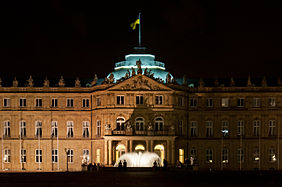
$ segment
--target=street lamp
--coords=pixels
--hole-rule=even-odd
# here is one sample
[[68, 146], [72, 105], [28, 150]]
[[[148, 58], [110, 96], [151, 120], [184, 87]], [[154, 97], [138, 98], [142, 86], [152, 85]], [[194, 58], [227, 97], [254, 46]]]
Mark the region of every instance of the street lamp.
[[66, 161], [67, 171], [68, 173], [68, 161], [69, 149], [65, 148], [66, 157]]

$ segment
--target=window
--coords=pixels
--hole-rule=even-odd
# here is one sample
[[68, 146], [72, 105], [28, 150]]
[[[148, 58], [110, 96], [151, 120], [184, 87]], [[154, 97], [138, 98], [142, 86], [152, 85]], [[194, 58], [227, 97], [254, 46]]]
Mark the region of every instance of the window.
[[224, 107], [228, 107], [229, 105], [229, 98], [222, 98], [221, 101], [221, 106]]
[[222, 151], [222, 163], [228, 163], [228, 149], [227, 148], [223, 148]]
[[52, 163], [58, 163], [58, 149], [52, 149]]
[[35, 162], [38, 163], [42, 163], [42, 150], [40, 149], [36, 149], [36, 153]]
[[26, 150], [25, 149], [21, 149], [20, 152], [20, 162], [22, 163], [26, 163]]
[[276, 150], [274, 148], [270, 148], [269, 151], [269, 162], [275, 162], [276, 160], [276, 153], [275, 155]]
[[137, 97], [136, 95], [136, 104], [140, 104], [140, 105], [144, 104], [144, 100], [142, 95], [138, 95]]
[[4, 121], [4, 135], [3, 133], [4, 137], [10, 137], [11, 134], [9, 133], [11, 132], [10, 129], [10, 121], [6, 120], [8, 121]]
[[162, 105], [163, 103], [163, 96], [162, 95], [159, 95], [155, 96], [155, 104], [158, 105]]
[[238, 120], [237, 125], [237, 135], [239, 136], [243, 136], [244, 134], [244, 121], [242, 120]]
[[213, 135], [213, 122], [211, 121], [206, 121], [206, 136], [208, 137], [212, 137]]
[[73, 125], [74, 127], [73, 122], [74, 121], [67, 121], [67, 137], [69, 138], [74, 136], [73, 129]]
[[101, 151], [102, 150], [98, 149], [96, 151], [96, 163], [100, 163], [101, 161], [101, 155], [100, 157], [101, 153]]
[[10, 98], [4, 98], [3, 101], [3, 107], [10, 107]]
[[58, 135], [58, 122], [56, 121], [52, 121], [51, 124], [51, 136], [53, 137], [57, 137]]
[[22, 137], [26, 137], [26, 121], [22, 121], [24, 120], [20, 121], [20, 136]]
[[243, 149], [239, 148], [238, 150], [237, 148], [237, 160], [239, 163], [244, 161], [244, 158]]
[[194, 147], [190, 150], [190, 154], [193, 159], [197, 158], [197, 151]]
[[101, 121], [99, 120], [97, 120], [97, 136], [100, 137], [101, 135]]
[[82, 155], [83, 161], [83, 163], [87, 163], [88, 165], [89, 161], [89, 150], [88, 149], [84, 149], [83, 152], [83, 157]]
[[178, 99], [178, 106], [183, 106], [183, 105], [184, 101], [183, 103], [184, 98], [181, 96], [179, 96]]
[[259, 153], [259, 149], [257, 148], [255, 148], [253, 154], [253, 158], [254, 162], [258, 162], [260, 160]]
[[196, 137], [197, 135], [197, 121], [191, 121], [190, 132], [190, 136], [192, 137]]
[[275, 136], [276, 122], [275, 120], [269, 120], [269, 136]]
[[191, 98], [190, 101], [190, 107], [197, 107], [197, 99], [195, 98]]
[[99, 98], [96, 98], [96, 104], [97, 106], [101, 106], [101, 98], [97, 97]]
[[117, 104], [120, 105], [124, 105], [124, 96], [117, 96]]
[[54, 98], [52, 98], [51, 103], [51, 107], [56, 107], [54, 108], [58, 107], [58, 99]]
[[270, 97], [268, 101], [269, 103], [270, 108], [271, 107], [275, 107], [276, 105], [276, 98], [275, 97], [271, 97], [271, 99]]
[[20, 98], [19, 102], [19, 106], [22, 107], [26, 107], [26, 99], [24, 98]]
[[261, 99], [259, 98], [253, 98], [253, 107], [260, 107], [261, 105]]
[[206, 106], [209, 107], [213, 107], [213, 99], [212, 98], [208, 98], [206, 101]]
[[223, 120], [222, 123], [222, 128], [221, 132], [223, 137], [227, 137], [229, 134], [229, 122], [225, 120]]
[[89, 121], [84, 121], [82, 122], [83, 130], [83, 137], [86, 138], [84, 137], [89, 137]]
[[38, 107], [42, 107], [42, 99], [40, 98], [36, 98], [35, 101], [35, 106]]
[[72, 98], [68, 98], [67, 101], [67, 107], [73, 107], [74, 106], [73, 103], [73, 99]]
[[254, 120], [253, 123], [253, 135], [255, 136], [259, 136], [260, 134], [260, 120]]
[[4, 153], [3, 159], [4, 163], [10, 163], [11, 161], [11, 150], [10, 149], [6, 149], [5, 148]]
[[35, 124], [35, 136], [38, 137], [42, 137], [42, 122], [40, 121], [36, 121]]
[[184, 149], [179, 149], [179, 161], [184, 164]]
[[155, 126], [154, 127], [155, 131], [160, 131], [164, 130], [164, 122], [162, 118], [160, 117], [159, 117], [155, 119]]
[[90, 104], [89, 99], [83, 99], [82, 102], [82, 107], [85, 107], [83, 108], [89, 107], [89, 102]]
[[142, 118], [136, 118], [135, 123], [135, 127], [136, 131], [143, 131], [144, 129], [144, 119]]
[[73, 158], [74, 154], [73, 149], [68, 149], [67, 152], [67, 160], [69, 163], [73, 163]]
[[116, 124], [116, 129], [119, 130], [125, 130], [124, 126], [125, 120], [124, 118], [120, 117], [118, 119], [117, 117]]
[[244, 98], [238, 98], [237, 102], [237, 106], [240, 107], [244, 107]]
[[178, 120], [178, 135], [181, 136], [183, 135], [183, 121], [182, 120]]
[[213, 162], [213, 153], [212, 149], [207, 149], [206, 152], [206, 162], [211, 163]]

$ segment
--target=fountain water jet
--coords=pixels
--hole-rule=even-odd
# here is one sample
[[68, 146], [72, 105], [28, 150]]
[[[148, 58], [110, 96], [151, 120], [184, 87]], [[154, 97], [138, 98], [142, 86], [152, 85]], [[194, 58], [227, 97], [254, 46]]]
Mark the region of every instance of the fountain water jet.
[[129, 152], [131, 153], [126, 153], [121, 156], [116, 162], [114, 166], [114, 167], [118, 167], [118, 164], [121, 160], [122, 164], [125, 159], [127, 163], [127, 167], [152, 167], [154, 162], [156, 161], [158, 165], [162, 165], [161, 159], [160, 158], [156, 153], [150, 152]]

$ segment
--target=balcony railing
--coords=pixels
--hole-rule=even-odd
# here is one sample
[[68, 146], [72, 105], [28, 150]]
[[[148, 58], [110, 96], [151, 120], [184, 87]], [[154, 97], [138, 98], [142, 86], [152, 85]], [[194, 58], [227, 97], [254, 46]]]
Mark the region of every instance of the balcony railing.
[[105, 133], [105, 135], [126, 135], [143, 136], [153, 136], [151, 135], [158, 136], [168, 136], [175, 135], [175, 132], [170, 130], [155, 131], [153, 130], [147, 130], [139, 131], [141, 130], [135, 131], [137, 130], [133, 131], [119, 130], [113, 130], [110, 132]]

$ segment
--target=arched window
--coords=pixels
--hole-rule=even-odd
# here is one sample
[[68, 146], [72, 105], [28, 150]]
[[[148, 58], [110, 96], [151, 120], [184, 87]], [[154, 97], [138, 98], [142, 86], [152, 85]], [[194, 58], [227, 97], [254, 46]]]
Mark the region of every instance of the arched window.
[[144, 119], [140, 117], [138, 118], [136, 118], [135, 123], [135, 130], [138, 131], [144, 131]]
[[159, 117], [158, 116], [155, 120], [155, 126], [154, 127], [155, 131], [160, 131], [164, 130], [164, 122], [163, 118]]
[[123, 117], [118, 117], [116, 121], [116, 129], [119, 130], [124, 130], [124, 126], [125, 120]]

